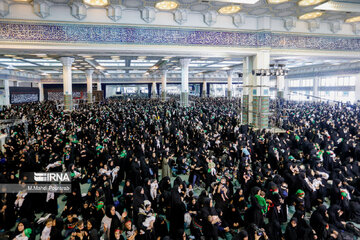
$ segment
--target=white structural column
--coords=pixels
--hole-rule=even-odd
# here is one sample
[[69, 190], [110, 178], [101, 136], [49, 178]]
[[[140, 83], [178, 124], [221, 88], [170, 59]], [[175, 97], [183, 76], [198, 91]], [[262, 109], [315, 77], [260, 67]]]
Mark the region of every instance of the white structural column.
[[73, 61], [74, 63], [74, 58], [68, 57], [61, 57], [60, 60], [62, 62], [63, 66], [63, 79], [64, 99], [64, 109], [67, 110], [71, 110], [72, 108], [72, 71], [71, 69]]
[[285, 82], [285, 76], [277, 76], [276, 79], [276, 86], [277, 94], [277, 98], [282, 99], [284, 99]]
[[289, 80], [287, 79], [285, 80], [284, 81], [284, 99], [287, 101], [291, 100], [290, 99], [289, 84]]
[[85, 71], [87, 82], [87, 101], [88, 103], [92, 103], [93, 101], [93, 95], [92, 97], [93, 89], [93, 80], [92, 78], [94, 70], [90, 69]]
[[360, 104], [360, 74], [358, 74], [355, 80], [356, 81], [355, 84], [355, 103]]
[[138, 85], [137, 84], [136, 90], [138, 97], [141, 93], [141, 87]]
[[102, 76], [100, 73], [98, 76], [97, 89], [97, 91], [101, 91], [102, 90], [101, 85], [101, 80]]
[[182, 68], [181, 81], [181, 106], [187, 107], [188, 105], [189, 86], [188, 80], [189, 78], [189, 66], [191, 59], [180, 59], [180, 63]]
[[4, 105], [9, 106], [10, 104], [10, 95], [9, 84], [9, 80], [4, 80]]
[[38, 84], [39, 92], [39, 100], [40, 102], [44, 101], [44, 92], [43, 83], [39, 82]]
[[233, 87], [232, 84], [233, 86], [232, 82], [233, 76], [232, 78], [233, 72], [233, 70], [228, 70], [227, 73], [228, 76], [227, 81], [227, 98], [230, 99], [232, 98], [232, 91]]
[[[252, 97], [249, 102], [252, 103], [252, 119], [253, 117], [251, 124], [260, 129], [268, 127], [269, 102], [270, 93], [269, 86], [269, 76], [253, 76], [253, 85], [254, 87], [250, 93]], [[270, 60], [270, 50], [260, 50], [257, 54], [253, 61], [253, 67], [255, 71], [262, 70], [269, 70]]]
[[166, 101], [167, 84], [167, 70], [163, 70], [162, 73], [163, 73], [162, 76], [161, 94], [161, 99], [162, 101]]
[[157, 91], [156, 87], [157, 89], [156, 82], [154, 81], [152, 82], [151, 93], [151, 97], [153, 98], [157, 98]]
[[250, 105], [252, 110], [252, 106], [253, 105], [249, 104], [249, 97], [251, 81], [252, 79], [251, 72], [253, 68], [252, 66], [253, 64], [253, 58], [255, 57], [245, 57], [243, 63], [243, 76], [242, 78], [243, 82], [242, 101], [242, 123], [245, 124], [250, 124], [249, 119], [251, 114], [249, 113]]
[[204, 80], [202, 84], [203, 84], [202, 91], [202, 96], [203, 98], [207, 97], [207, 83], [204, 77]]
[[317, 102], [320, 101], [321, 101], [319, 93], [319, 86], [320, 78], [318, 77], [314, 77], [313, 84], [313, 101]]

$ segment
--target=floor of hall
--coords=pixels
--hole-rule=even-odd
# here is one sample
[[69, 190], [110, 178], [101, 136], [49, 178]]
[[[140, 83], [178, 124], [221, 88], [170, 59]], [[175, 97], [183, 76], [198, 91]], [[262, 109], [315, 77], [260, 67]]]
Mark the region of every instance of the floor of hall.
[[[58, 199], [58, 216], [60, 216], [65, 206], [66, 201], [65, 203], [66, 198], [65, 195], [61, 195]], [[89, 182], [84, 184], [81, 184], [81, 188], [82, 196], [86, 194], [90, 186]], [[290, 206], [288, 209], [288, 221], [290, 220], [295, 211], [294, 207]], [[203, 189], [196, 187], [198, 188], [194, 188], [194, 195], [198, 197]], [[187, 175], [178, 175], [183, 181], [187, 182], [189, 176]], [[234, 187], [235, 189], [241, 186], [240, 185], [236, 179], [234, 182], [233, 180]], [[325, 198], [326, 201], [324, 203], [328, 208], [330, 204], [330, 203], [329, 199]], [[310, 213], [306, 213], [305, 218], [308, 222], [310, 218]], [[43, 216], [45, 216], [48, 214], [36, 214], [37, 219]], [[124, 181], [123, 181], [120, 186], [120, 192], [122, 192], [124, 183]], [[283, 232], [285, 232], [286, 224], [283, 224], [282, 227]], [[173, 182], [177, 176], [173, 176], [172, 178], [171, 176], [171, 181], [173, 184]], [[190, 237], [190, 230], [186, 228], [186, 232]], [[40, 234], [38, 234], [35, 239], [40, 240]], [[120, 195], [116, 196], [114, 196], [114, 200], [117, 200]], [[360, 227], [360, 224], [353, 223], [356, 227]], [[159, 170], [159, 176], [161, 176], [161, 170]], [[267, 223], [268, 222], [266, 218], [265, 219], [265, 223]], [[15, 226], [12, 230], [12, 231], [15, 230]], [[222, 240], [222, 237], [218, 239]]]

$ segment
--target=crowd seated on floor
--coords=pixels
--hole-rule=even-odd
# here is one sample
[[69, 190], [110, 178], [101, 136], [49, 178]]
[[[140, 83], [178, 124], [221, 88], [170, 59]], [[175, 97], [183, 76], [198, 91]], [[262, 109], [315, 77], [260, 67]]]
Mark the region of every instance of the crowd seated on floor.
[[239, 101], [216, 98], [194, 98], [191, 107], [182, 108], [172, 99], [165, 102], [154, 99], [111, 99], [99, 104], [83, 105], [71, 112], [60, 110], [53, 102], [33, 103], [13, 106], [0, 112], [0, 119], [27, 119], [27, 126], [20, 124], [9, 129], [9, 137], [0, 156], [0, 183], [23, 184], [26, 172], [71, 172], [71, 192], [65, 195], [49, 192], [40, 194], [23, 191], [16, 193], [0, 193], [0, 230], [12, 240], [30, 240], [40, 236], [41, 240], [85, 239], [90, 240], [214, 239], [239, 239], [302, 240], [355, 239], [360, 236], [356, 224], [360, 224], [360, 108], [356, 106], [334, 106], [323, 103], [306, 103], [284, 102], [282, 114], [287, 119], [280, 121], [283, 132], [275, 133], [241, 124]]

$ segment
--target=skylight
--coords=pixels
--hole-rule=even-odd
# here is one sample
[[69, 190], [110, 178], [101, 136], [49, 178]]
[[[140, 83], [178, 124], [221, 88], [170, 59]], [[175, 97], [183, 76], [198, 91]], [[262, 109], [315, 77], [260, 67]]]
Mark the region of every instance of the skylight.
[[155, 63], [159, 61], [157, 60], [145, 60], [139, 59], [141, 60], [131, 60], [131, 63]]
[[56, 67], [59, 66], [57, 67], [63, 66], [62, 63], [55, 63], [57, 62], [53, 63], [55, 62], [50, 63], [45, 62], [41, 63], [37, 63], [43, 66], [52, 66]]
[[137, 66], [141, 67], [141, 66], [145, 67], [149, 67], [150, 65], [150, 67], [154, 65], [154, 63], [131, 63], [131, 66]]
[[125, 63], [125, 60], [120, 60], [114, 59], [108, 60], [110, 59], [103, 59], [99, 60], [95, 60], [99, 63], [115, 63], [113, 62], [120, 63]]
[[145, 70], [131, 70], [133, 71], [129, 71], [129, 73], [144, 73], [147, 71]]
[[122, 62], [116, 63], [106, 63], [100, 62], [99, 64], [102, 66], [106, 67], [110, 67], [114, 66], [123, 67], [125, 66], [125, 62], [120, 63]]
[[58, 60], [54, 59], [26, 59], [24, 60], [36, 63], [49, 62], [59, 62]]
[[9, 62], [11, 63], [6, 62], [2, 62], [2, 64], [4, 64], [14, 66], [20, 67], [23, 66], [37, 66], [35, 65], [30, 63], [22, 62]]
[[214, 64], [212, 65], [206, 66], [211, 68], [220, 67], [227, 67], [233, 65], [231, 64]]

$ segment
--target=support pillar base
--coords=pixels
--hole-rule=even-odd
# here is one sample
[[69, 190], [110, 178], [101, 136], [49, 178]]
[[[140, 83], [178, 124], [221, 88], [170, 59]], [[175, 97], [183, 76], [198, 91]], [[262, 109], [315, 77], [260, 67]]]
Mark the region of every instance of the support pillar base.
[[227, 98], [230, 99], [232, 98], [232, 91], [229, 91], [228, 89], [227, 94]]
[[155, 98], [153, 99], [157, 98], [157, 96], [156, 92], [152, 92], [151, 94], [151, 98]]
[[247, 95], [243, 95], [242, 112], [242, 124], [246, 125], [249, 124], [249, 96]]
[[182, 92], [181, 95], [181, 100], [180, 98], [181, 102], [181, 106], [183, 107], [187, 107], [188, 105], [188, 92]]
[[207, 92], [206, 91], [202, 91], [202, 98], [206, 98], [207, 96]]
[[72, 94], [64, 94], [64, 110], [72, 110], [73, 105], [72, 100]]
[[268, 124], [269, 118], [268, 114], [269, 112], [269, 96], [253, 96], [253, 126], [260, 129], [267, 128], [268, 128]]
[[161, 99], [162, 101], [166, 101], [166, 92], [162, 92], [161, 95]]
[[88, 91], [87, 96], [87, 103], [92, 103], [93, 101], [93, 97], [92, 93], [89, 93]]

